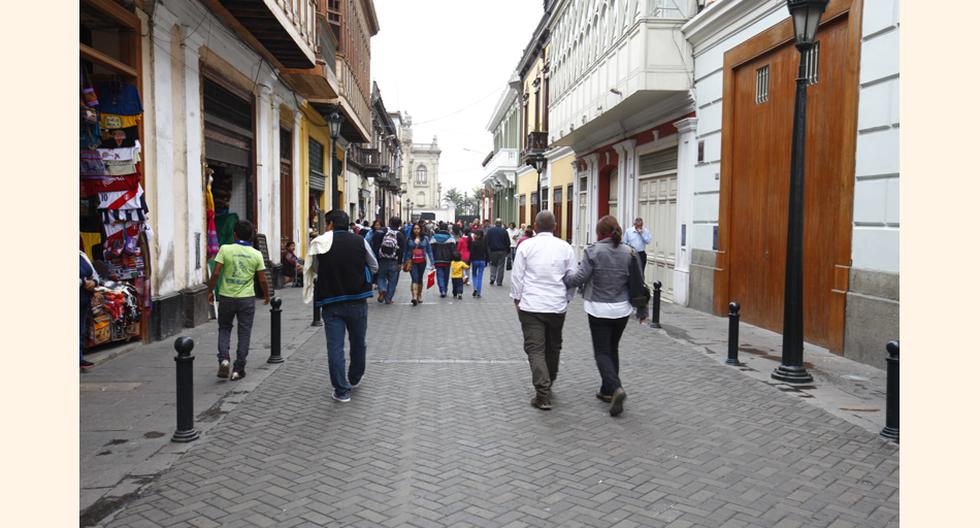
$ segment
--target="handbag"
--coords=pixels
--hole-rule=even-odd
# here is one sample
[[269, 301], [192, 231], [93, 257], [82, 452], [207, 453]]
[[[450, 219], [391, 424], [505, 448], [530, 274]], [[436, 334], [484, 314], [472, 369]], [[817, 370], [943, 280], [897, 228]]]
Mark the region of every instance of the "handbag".
[[629, 290], [630, 304], [637, 309], [638, 313], [645, 310], [651, 298], [651, 294], [649, 289], [644, 282], [638, 254], [631, 247], [631, 258], [629, 268]]
[[428, 289], [433, 287], [435, 283], [435, 270], [431, 270], [427, 277], [427, 286], [426, 288]]
[[412, 264], [411, 261], [406, 261], [403, 267], [403, 271], [406, 272], [410, 272]]

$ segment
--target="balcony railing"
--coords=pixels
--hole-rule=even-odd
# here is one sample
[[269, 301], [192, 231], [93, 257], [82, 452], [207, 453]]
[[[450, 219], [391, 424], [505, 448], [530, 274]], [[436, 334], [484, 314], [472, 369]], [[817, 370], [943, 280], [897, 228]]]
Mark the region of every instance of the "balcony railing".
[[520, 164], [518, 150], [515, 148], [504, 148], [498, 150], [484, 167], [484, 176], [483, 183], [492, 185], [495, 181], [498, 185], [507, 186], [512, 185], [515, 171], [519, 168]]
[[357, 80], [345, 56], [338, 54], [336, 62], [339, 88], [339, 95], [341, 99], [341, 103], [357, 119], [356, 127], [362, 136], [361, 141], [370, 141], [371, 111], [367, 94], [362, 93], [358, 85]]
[[529, 154], [534, 153], [543, 153], [548, 147], [548, 136], [547, 132], [529, 132], [525, 144], [525, 152]]

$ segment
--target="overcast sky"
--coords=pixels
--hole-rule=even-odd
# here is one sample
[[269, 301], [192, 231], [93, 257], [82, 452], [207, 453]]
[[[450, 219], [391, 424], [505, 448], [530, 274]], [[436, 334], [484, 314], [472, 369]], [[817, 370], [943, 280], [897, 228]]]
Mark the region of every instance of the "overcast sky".
[[442, 151], [439, 175], [444, 194], [451, 186], [467, 192], [479, 184], [482, 177], [482, 161], [492, 149], [492, 138], [486, 127], [494, 107], [543, 13], [543, 1], [537, 0], [374, 0], [381, 30], [371, 41], [371, 59], [372, 79], [377, 82], [388, 112], [406, 111], [413, 117], [415, 142], [428, 144], [436, 134]]

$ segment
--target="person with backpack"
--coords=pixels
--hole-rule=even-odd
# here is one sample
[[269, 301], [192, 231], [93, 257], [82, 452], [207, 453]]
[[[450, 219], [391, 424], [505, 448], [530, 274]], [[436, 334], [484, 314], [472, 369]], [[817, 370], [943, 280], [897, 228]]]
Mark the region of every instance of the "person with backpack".
[[436, 270], [436, 275], [441, 298], [446, 298], [450, 275], [450, 267], [456, 247], [456, 241], [448, 231], [446, 222], [440, 222], [430, 241], [433, 258], [433, 263]]
[[404, 257], [407, 239], [400, 229], [401, 221], [399, 217], [394, 216], [389, 219], [389, 226], [383, 233], [379, 231], [371, 237], [370, 244], [379, 264], [379, 269], [377, 278], [378, 294], [378, 303], [392, 304]]
[[594, 356], [602, 382], [595, 397], [610, 404], [609, 412], [612, 417], [622, 413], [626, 395], [619, 377], [619, 343], [630, 317], [635, 312], [642, 323], [645, 319], [647, 299], [644, 292], [637, 290], [637, 281], [642, 289], [642, 273], [638, 253], [628, 244], [622, 243], [623, 232], [615, 217], [608, 215], [599, 220], [596, 227], [597, 242], [585, 248], [582, 260], [577, 269], [566, 274], [562, 282], [569, 287], [579, 287], [584, 285], [584, 308], [587, 314], [593, 345]]
[[422, 303], [422, 294], [424, 290], [423, 281], [426, 275], [426, 269], [432, 266], [433, 260], [429, 237], [424, 234], [421, 222], [415, 224], [412, 228], [407, 242], [405, 254], [405, 269], [410, 273], [412, 285], [412, 306]]
[[472, 284], [474, 289], [473, 296], [478, 298], [482, 298], [482, 284], [483, 274], [489, 259], [489, 254], [483, 230], [477, 230], [473, 232], [473, 238], [469, 245]]

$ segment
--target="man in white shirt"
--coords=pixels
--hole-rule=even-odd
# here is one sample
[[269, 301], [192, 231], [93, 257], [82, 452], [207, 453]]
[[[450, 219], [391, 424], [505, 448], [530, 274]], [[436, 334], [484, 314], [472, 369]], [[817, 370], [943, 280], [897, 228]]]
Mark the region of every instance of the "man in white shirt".
[[511, 248], [509, 258], [508, 264], [512, 267], [516, 251], [517, 241], [523, 232], [523, 230], [519, 230], [514, 222], [511, 222], [507, 230], [508, 235], [510, 239]]
[[641, 269], [645, 275], [647, 259], [646, 248], [651, 240], [650, 232], [644, 228], [644, 222], [642, 218], [636, 218], [632, 227], [626, 230], [623, 241], [637, 251], [640, 261]]
[[568, 304], [574, 296], [574, 289], [567, 288], [562, 281], [565, 274], [576, 269], [574, 252], [568, 243], [553, 236], [556, 221], [552, 211], [545, 210], [537, 214], [534, 225], [536, 236], [526, 240], [517, 248], [512, 273], [512, 297], [517, 308], [524, 338], [524, 347], [530, 366], [536, 395], [530, 404], [542, 410], [551, 410], [551, 386], [557, 376], [562, 339], [562, 331]]

